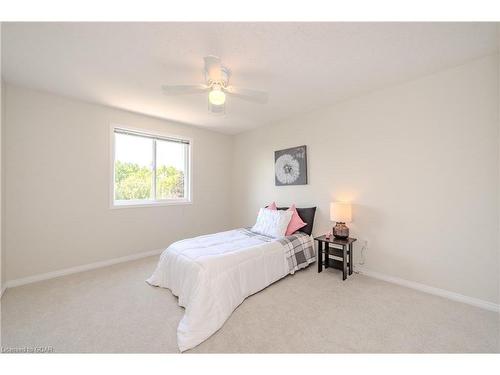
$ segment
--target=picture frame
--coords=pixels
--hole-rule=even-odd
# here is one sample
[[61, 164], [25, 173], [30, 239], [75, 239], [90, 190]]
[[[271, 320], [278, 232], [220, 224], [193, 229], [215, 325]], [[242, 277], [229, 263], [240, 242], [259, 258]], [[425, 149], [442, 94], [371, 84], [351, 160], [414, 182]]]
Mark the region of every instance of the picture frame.
[[308, 183], [307, 168], [307, 147], [303, 145], [286, 149], [275, 151], [275, 185], [278, 186], [301, 185], [305, 185]]

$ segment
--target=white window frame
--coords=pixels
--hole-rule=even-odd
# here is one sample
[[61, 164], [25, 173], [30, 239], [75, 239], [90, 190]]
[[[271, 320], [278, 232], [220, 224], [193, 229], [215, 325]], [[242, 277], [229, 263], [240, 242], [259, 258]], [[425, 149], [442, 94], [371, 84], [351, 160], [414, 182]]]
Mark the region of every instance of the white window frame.
[[[114, 209], [121, 208], [152, 207], [159, 206], [178, 205], [193, 204], [192, 187], [192, 170], [193, 140], [188, 137], [174, 135], [155, 130], [133, 128], [117, 124], [111, 124], [109, 133], [110, 141], [110, 187], [109, 191], [110, 199], [110, 208]], [[179, 199], [140, 200], [123, 200], [117, 201], [114, 199], [115, 195], [115, 129], [144, 134], [145, 136], [176, 139], [189, 142], [189, 147], [187, 147], [187, 155], [185, 167], [188, 171], [185, 174], [185, 189], [186, 197]], [[156, 149], [154, 146], [153, 150], [154, 154], [153, 163], [153, 177], [155, 182], [153, 185], [156, 189]]]

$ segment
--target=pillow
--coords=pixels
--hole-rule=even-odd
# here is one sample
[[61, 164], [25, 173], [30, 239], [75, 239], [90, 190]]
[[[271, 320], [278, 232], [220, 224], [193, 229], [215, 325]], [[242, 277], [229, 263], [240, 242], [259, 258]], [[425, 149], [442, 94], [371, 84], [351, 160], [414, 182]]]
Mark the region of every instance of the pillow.
[[251, 231], [261, 234], [273, 237], [282, 237], [285, 235], [287, 228], [292, 216], [292, 211], [286, 211], [272, 210], [265, 208], [261, 208], [258, 215], [256, 223], [251, 229]]
[[[311, 235], [313, 227], [314, 219], [315, 215], [316, 207], [312, 207], [310, 208], [298, 208], [296, 209], [298, 213], [298, 214], [303, 221], [307, 223], [308, 224], [299, 230], [299, 231], [305, 233], [309, 235]], [[278, 210], [286, 210], [289, 208], [287, 207], [278, 207]]]
[[271, 210], [277, 210], [277, 207], [275, 202], [274, 201], [265, 208], [267, 208]]
[[295, 206], [295, 204], [291, 204], [293, 205], [286, 211], [290, 211], [292, 212], [292, 216], [287, 228], [285, 235], [287, 236], [291, 235], [297, 231], [298, 230], [306, 226], [308, 224], [303, 221], [299, 215]]

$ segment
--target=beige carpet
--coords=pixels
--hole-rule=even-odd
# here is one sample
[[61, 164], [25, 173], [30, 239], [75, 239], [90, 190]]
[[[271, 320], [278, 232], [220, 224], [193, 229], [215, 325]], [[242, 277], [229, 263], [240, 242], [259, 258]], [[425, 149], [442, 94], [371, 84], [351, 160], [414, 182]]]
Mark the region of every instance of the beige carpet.
[[[190, 352], [330, 352], [499, 352], [499, 322], [497, 314], [356, 274], [343, 283], [339, 271], [327, 270], [319, 275], [313, 266], [280, 281], [246, 300], [216, 334]], [[15, 347], [52, 346], [56, 352], [177, 352], [176, 328], [184, 312], [169, 290], [151, 287], [144, 282], [154, 269], [158, 256], [136, 261], [19, 287], [7, 290], [2, 299], [2, 347]]]

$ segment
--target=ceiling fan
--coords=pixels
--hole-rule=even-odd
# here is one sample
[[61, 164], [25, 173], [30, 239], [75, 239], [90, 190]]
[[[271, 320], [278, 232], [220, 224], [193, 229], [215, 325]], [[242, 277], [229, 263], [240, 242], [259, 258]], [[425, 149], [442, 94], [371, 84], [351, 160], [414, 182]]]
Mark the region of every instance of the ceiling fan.
[[261, 104], [265, 104], [268, 100], [268, 96], [267, 92], [256, 90], [235, 87], [229, 84], [231, 73], [229, 69], [221, 64], [221, 58], [211, 55], [204, 58], [205, 65], [204, 70], [205, 83], [196, 85], [163, 85], [162, 88], [165, 95], [177, 95], [201, 93], [208, 92], [208, 108], [210, 112], [217, 114], [225, 114], [225, 109], [226, 95], [245, 100]]

